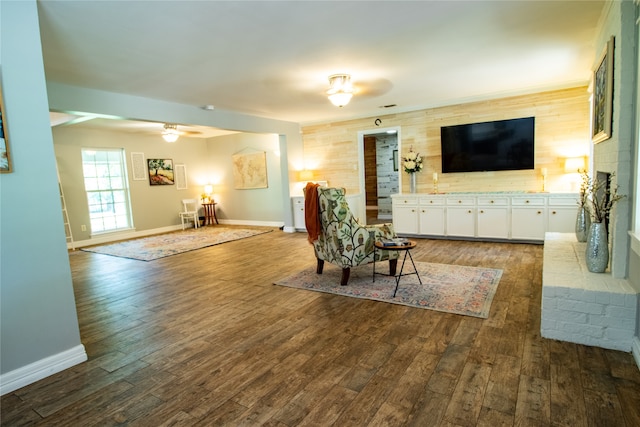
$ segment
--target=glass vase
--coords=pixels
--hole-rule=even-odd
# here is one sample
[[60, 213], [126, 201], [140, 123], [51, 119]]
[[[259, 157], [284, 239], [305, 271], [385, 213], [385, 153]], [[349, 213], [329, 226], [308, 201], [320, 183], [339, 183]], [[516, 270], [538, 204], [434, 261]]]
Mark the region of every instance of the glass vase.
[[416, 193], [417, 191], [417, 180], [416, 173], [410, 173], [410, 193]]
[[578, 242], [586, 242], [591, 223], [591, 220], [590, 216], [584, 207], [580, 207], [576, 218], [575, 229], [575, 234]]
[[603, 223], [599, 223], [593, 222], [590, 227], [586, 242], [587, 243], [585, 257], [587, 269], [591, 272], [598, 273], [603, 273], [606, 269], [608, 265], [609, 257], [608, 239], [606, 227]]

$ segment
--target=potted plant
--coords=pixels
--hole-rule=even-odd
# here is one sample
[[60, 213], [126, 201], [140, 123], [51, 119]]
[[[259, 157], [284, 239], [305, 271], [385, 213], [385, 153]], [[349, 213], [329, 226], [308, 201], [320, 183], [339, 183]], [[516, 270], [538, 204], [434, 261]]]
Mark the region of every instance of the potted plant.
[[618, 186], [611, 185], [611, 181], [615, 174], [613, 173], [609, 175], [608, 182], [595, 179], [588, 179], [588, 183], [584, 200], [584, 208], [589, 213], [591, 220], [591, 224], [587, 238], [587, 244], [585, 256], [587, 267], [590, 272], [596, 272], [600, 273], [605, 271], [609, 262], [608, 232], [606, 227], [613, 205], [626, 196], [618, 194]]
[[402, 158], [404, 171], [410, 175], [410, 192], [415, 194], [416, 190], [416, 173], [422, 170], [423, 166], [423, 160], [419, 153], [414, 152], [412, 146], [406, 156]]
[[588, 202], [589, 190], [591, 186], [591, 179], [586, 172], [582, 171], [581, 174], [581, 182], [578, 203], [578, 212], [576, 220], [575, 229], [576, 238], [580, 242], [584, 242], [587, 240], [587, 236], [591, 223], [591, 218], [586, 206]]

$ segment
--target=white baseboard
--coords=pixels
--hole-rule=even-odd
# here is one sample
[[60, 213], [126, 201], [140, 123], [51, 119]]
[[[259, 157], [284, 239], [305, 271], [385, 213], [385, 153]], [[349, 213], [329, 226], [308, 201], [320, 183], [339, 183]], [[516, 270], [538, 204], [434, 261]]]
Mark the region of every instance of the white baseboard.
[[[137, 238], [166, 233], [183, 229], [181, 225], [176, 225], [141, 231], [134, 230], [114, 233], [107, 233], [102, 235], [98, 235], [87, 240], [75, 241], [73, 243], [66, 243], [69, 250], [82, 247], [110, 243], [122, 240]], [[219, 220], [220, 224], [256, 226], [275, 227], [284, 227], [284, 222], [266, 221], [255, 221], [233, 220]], [[292, 228], [294, 232], [296, 230]]]
[[38, 361], [1, 375], [0, 376], [0, 395], [6, 394], [25, 386], [62, 371], [87, 360], [87, 356], [84, 346], [81, 344], [75, 347], [52, 356], [47, 357]]
[[636, 335], [633, 339], [632, 344], [632, 353], [639, 370], [640, 370], [640, 338]]
[[[92, 239], [77, 241], [73, 242], [73, 246], [77, 248], [94, 245], [97, 245], [109, 243], [117, 241], [143, 237], [175, 231], [183, 229], [181, 225], [177, 225], [171, 226], [147, 230], [139, 231], [132, 230], [120, 232], [108, 233], [97, 235], [91, 238]], [[68, 243], [67, 248], [72, 250], [72, 244]]]

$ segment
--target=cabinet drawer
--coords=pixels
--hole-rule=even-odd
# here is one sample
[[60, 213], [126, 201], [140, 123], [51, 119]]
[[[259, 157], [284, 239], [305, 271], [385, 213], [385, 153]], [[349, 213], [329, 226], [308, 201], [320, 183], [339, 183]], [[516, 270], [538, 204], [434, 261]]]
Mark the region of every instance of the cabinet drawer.
[[553, 197], [548, 199], [548, 202], [549, 206], [577, 206], [578, 204], [578, 197], [576, 196], [574, 197]]
[[484, 197], [478, 197], [478, 205], [487, 206], [508, 206], [509, 204], [509, 199], [505, 197], [486, 197], [482, 196]]
[[512, 201], [512, 205], [515, 206], [544, 206], [545, 202], [544, 198], [539, 198], [535, 197], [529, 198], [522, 197], [524, 198], [513, 198]]
[[446, 199], [446, 203], [447, 205], [456, 206], [471, 206], [475, 205], [475, 198], [471, 197], [452, 197]]
[[421, 198], [419, 202], [421, 206], [441, 206], [445, 204], [444, 202], [445, 202], [443, 198], [423, 197], [425, 198]]
[[417, 206], [418, 202], [417, 198], [394, 198], [392, 202], [398, 206]]

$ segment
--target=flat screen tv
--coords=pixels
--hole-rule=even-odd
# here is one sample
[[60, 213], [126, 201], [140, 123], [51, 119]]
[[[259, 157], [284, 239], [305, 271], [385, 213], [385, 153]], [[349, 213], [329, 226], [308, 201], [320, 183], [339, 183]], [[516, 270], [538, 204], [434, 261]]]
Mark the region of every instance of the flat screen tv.
[[441, 127], [442, 173], [516, 170], [534, 169], [534, 133], [535, 121], [533, 117], [458, 125]]

